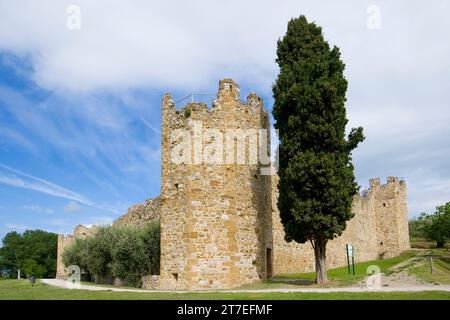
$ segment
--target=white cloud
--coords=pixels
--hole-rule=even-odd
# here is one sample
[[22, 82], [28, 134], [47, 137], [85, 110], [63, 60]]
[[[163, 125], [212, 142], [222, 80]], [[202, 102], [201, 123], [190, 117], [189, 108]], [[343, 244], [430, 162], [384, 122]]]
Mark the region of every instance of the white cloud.
[[[0, 48], [22, 55], [27, 55], [32, 59], [34, 70], [33, 78], [41, 86], [52, 89], [86, 90], [112, 88], [137, 87], [179, 88], [188, 89], [200, 88], [226, 76], [232, 76], [259, 85], [270, 86], [276, 73], [275, 56], [276, 41], [284, 32], [289, 18], [307, 12], [316, 17], [320, 15], [347, 25], [356, 19], [339, 19], [338, 15], [352, 8], [329, 3], [329, 10], [323, 10], [323, 6], [317, 6], [312, 2], [286, 1], [281, 4], [277, 1], [269, 1], [263, 4], [259, 1], [241, 1], [232, 0], [224, 2], [202, 1], [171, 1], [159, 2], [135, 1], [131, 4], [118, 1], [76, 1], [81, 10], [81, 30], [71, 31], [66, 27], [67, 7], [71, 3], [63, 1], [53, 1], [27, 2], [25, 6], [21, 1], [3, 2], [0, 8]], [[364, 10], [361, 6], [360, 19], [364, 19]], [[355, 9], [347, 13], [358, 13]]]
[[73, 225], [69, 222], [63, 219], [58, 218], [56, 219], [51, 219], [47, 222], [51, 225], [59, 227], [69, 227]]
[[[89, 206], [95, 205], [89, 200], [85, 197], [77, 193], [43, 179], [36, 177], [14, 169], [10, 167], [0, 163], [0, 168], [1, 168], [9, 172], [9, 174], [6, 172], [0, 173], [0, 183], [32, 190], [58, 197], [76, 201]], [[17, 177], [21, 175], [21, 178]]]
[[26, 210], [34, 211], [40, 213], [50, 214], [54, 212], [54, 210], [50, 208], [47, 208], [36, 205], [23, 205], [22, 208]]
[[[49, 195], [74, 201], [84, 205], [116, 213], [120, 213], [120, 211], [112, 207], [100, 204], [96, 204], [84, 196], [75, 192], [41, 178], [36, 177], [12, 168], [0, 163], [0, 169], [3, 169], [3, 172], [0, 172], [0, 183], [8, 185], [27, 189], [47, 194]], [[75, 205], [69, 206], [69, 210], [75, 210]]]
[[33, 229], [34, 228], [32, 228], [28, 226], [23, 224], [19, 224], [7, 223], [5, 226], [10, 230], [12, 230], [20, 232]]
[[89, 220], [92, 223], [87, 225], [87, 226], [91, 226], [93, 225], [97, 226], [104, 225], [111, 225], [114, 220], [115, 219], [108, 216], [93, 216], [95, 217], [90, 217]]
[[[9, 142], [15, 142], [13, 143], [22, 147], [28, 151], [34, 154], [38, 154], [38, 149], [26, 138], [19, 132], [13, 130], [3, 126], [1, 127], [0, 128], [0, 144], [3, 144]], [[3, 136], [3, 139], [1, 139], [1, 136]]]
[[[69, 31], [66, 27], [66, 8], [72, 1], [44, 1], [26, 2], [17, 0], [0, 2], [0, 49], [28, 59], [32, 67], [29, 76], [40, 86], [71, 97], [83, 96], [83, 102], [75, 111], [81, 120], [95, 125], [96, 130], [88, 131], [82, 136], [69, 120], [64, 129], [71, 134], [63, 135], [48, 119], [33, 108], [26, 112], [19, 108], [10, 111], [35, 133], [41, 134], [44, 140], [66, 152], [79, 152], [93, 160], [98, 153], [103, 154], [125, 173], [149, 171], [149, 164], [160, 152], [156, 149], [147, 149], [140, 144], [129, 145], [131, 137], [114, 135], [107, 131], [126, 132], [131, 127], [121, 110], [88, 95], [94, 93], [113, 92], [120, 96], [127, 96], [126, 104], [132, 108], [137, 105], [127, 90], [133, 88], [155, 91], [159, 89], [190, 91], [214, 91], [219, 78], [231, 77], [257, 92], [270, 97], [272, 84], [277, 74], [277, 66], [275, 62], [276, 40], [284, 34], [289, 18], [303, 14], [323, 27], [326, 39], [340, 47], [349, 83], [347, 106], [351, 125], [364, 125], [367, 139], [355, 153], [355, 167], [361, 184], [375, 176], [398, 175], [407, 178], [411, 212], [429, 210], [450, 196], [442, 181], [450, 179], [448, 142], [450, 115], [448, 108], [450, 94], [447, 87], [450, 80], [450, 47], [446, 39], [450, 30], [449, 3], [444, 1], [377, 1], [382, 18], [380, 31], [366, 28], [366, 10], [372, 1], [255, 1], [138, 1], [75, 1], [81, 8], [82, 19], [80, 31]], [[20, 132], [0, 128], [0, 135], [31, 151], [38, 149]], [[26, 105], [27, 101], [0, 88], [0, 98]], [[112, 169], [100, 161], [96, 170], [105, 176], [115, 177]], [[12, 176], [2, 177], [4, 183], [19, 185], [23, 183]], [[154, 132], [159, 132], [154, 124], [142, 119], [143, 123]], [[438, 190], [427, 189], [430, 183], [442, 188]], [[152, 116], [158, 113], [152, 108]]]
[[71, 201], [63, 208], [64, 212], [69, 213], [76, 213], [81, 211], [81, 207], [76, 203], [72, 201]]
[[443, 30], [448, 30], [449, 22], [446, 16], [449, 6], [440, 0], [425, 3], [405, 1], [378, 1], [382, 19], [381, 30], [375, 31], [366, 28], [367, 8], [371, 3], [363, 1], [349, 1], [344, 3], [307, 1], [244, 1], [231, 0], [224, 2], [202, 0], [194, 1], [132, 1], [125, 3], [118, 1], [96, 1], [80, 0], [75, 3], [81, 8], [81, 30], [71, 31], [66, 27], [68, 1], [52, 1], [26, 2], [17, 0], [9, 2], [4, 1], [0, 6], [0, 48], [31, 58], [34, 70], [33, 78], [41, 86], [52, 89], [70, 89], [76, 91], [113, 88], [136, 87], [200, 89], [226, 76], [232, 76], [240, 80], [269, 89], [277, 70], [275, 60], [276, 40], [285, 33], [287, 21], [292, 17], [304, 14], [324, 27], [325, 35], [332, 43], [341, 46], [350, 74], [360, 78], [384, 76], [386, 69], [397, 75], [408, 75], [412, 67], [423, 75], [430, 70], [440, 70], [443, 61], [449, 62], [447, 45], [441, 39]]

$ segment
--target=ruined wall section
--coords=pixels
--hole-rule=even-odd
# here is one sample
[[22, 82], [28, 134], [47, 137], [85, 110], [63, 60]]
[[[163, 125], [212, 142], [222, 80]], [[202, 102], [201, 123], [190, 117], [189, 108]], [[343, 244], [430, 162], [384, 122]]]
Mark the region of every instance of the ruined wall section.
[[75, 227], [72, 235], [64, 235], [60, 234], [58, 235], [57, 258], [57, 263], [56, 278], [63, 279], [67, 278], [66, 267], [63, 262], [62, 256], [65, 249], [74, 243], [75, 240], [79, 238], [83, 239], [90, 236], [96, 232], [96, 226], [89, 227], [84, 225], [79, 225]]
[[67, 276], [65, 269], [66, 268], [63, 262], [62, 256], [65, 249], [66, 248], [68, 247], [73, 243], [74, 239], [72, 235], [67, 235], [60, 234], [58, 235], [57, 252], [57, 263], [56, 278], [61, 279], [65, 279]]
[[[177, 112], [174, 107], [170, 109], [170, 113], [163, 113], [163, 124], [169, 119], [168, 130], [163, 132], [163, 180], [161, 222], [161, 272], [160, 287], [167, 289], [200, 289], [233, 287], [266, 278], [266, 262], [265, 257], [266, 247], [271, 245], [271, 239], [265, 239], [272, 233], [267, 230], [271, 225], [267, 224], [270, 178], [260, 175], [258, 163], [248, 164], [248, 152], [243, 164], [236, 158], [230, 160], [228, 146], [232, 145], [232, 154], [236, 155], [238, 141], [226, 130], [234, 129], [241, 130], [267, 128], [269, 125], [267, 112], [263, 108], [262, 100], [255, 95], [249, 95], [246, 103], [239, 101], [239, 87], [230, 78], [219, 82], [219, 92], [210, 110], [206, 104], [192, 103]], [[192, 148], [191, 153], [192, 164], [177, 164], [171, 163], [169, 146], [174, 147], [170, 142], [170, 129], [182, 127], [188, 130]], [[245, 147], [247, 151], [258, 142], [249, 139]], [[174, 187], [175, 181], [180, 181], [179, 187]], [[217, 156], [224, 161], [217, 164]]]
[[159, 197], [152, 199], [148, 199], [142, 204], [138, 204], [134, 205], [128, 209], [127, 213], [121, 216], [114, 221], [113, 225], [121, 225], [126, 224], [138, 226], [143, 226], [152, 221], [160, 219], [160, 201]]

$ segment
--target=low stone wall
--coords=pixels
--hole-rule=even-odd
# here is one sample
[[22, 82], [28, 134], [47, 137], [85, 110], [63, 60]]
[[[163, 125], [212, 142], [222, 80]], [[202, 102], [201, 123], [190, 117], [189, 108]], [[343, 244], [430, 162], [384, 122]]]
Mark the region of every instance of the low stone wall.
[[148, 275], [150, 276], [146, 276], [142, 277], [142, 288], [145, 289], [150, 289], [152, 290], [159, 289], [160, 280], [160, 276], [158, 275]]

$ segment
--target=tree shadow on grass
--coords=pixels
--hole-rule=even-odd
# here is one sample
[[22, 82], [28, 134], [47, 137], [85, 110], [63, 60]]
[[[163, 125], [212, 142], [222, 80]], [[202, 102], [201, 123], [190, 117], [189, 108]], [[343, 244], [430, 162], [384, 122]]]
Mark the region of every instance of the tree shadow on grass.
[[293, 278], [274, 278], [270, 279], [270, 282], [275, 283], [285, 284], [290, 285], [304, 286], [308, 286], [316, 284], [314, 280], [309, 279]]

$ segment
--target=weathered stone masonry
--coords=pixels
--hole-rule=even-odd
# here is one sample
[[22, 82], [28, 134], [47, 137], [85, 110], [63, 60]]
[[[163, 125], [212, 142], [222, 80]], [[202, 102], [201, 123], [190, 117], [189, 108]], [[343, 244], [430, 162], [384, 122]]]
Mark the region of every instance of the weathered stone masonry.
[[62, 255], [65, 248], [73, 243], [75, 239], [79, 238], [83, 238], [91, 236], [95, 231], [95, 227], [88, 227], [83, 225], [79, 225], [75, 227], [72, 235], [58, 235], [57, 261], [57, 267], [56, 278], [63, 278], [67, 277], [64, 264], [62, 260]]
[[[269, 128], [268, 114], [264, 109], [260, 98], [252, 94], [248, 96], [246, 104], [239, 100], [239, 87], [231, 80], [222, 80], [220, 84], [218, 95], [211, 110], [204, 104], [189, 104], [182, 110], [177, 112], [171, 97], [167, 95], [163, 98], [162, 113], [162, 141], [161, 242], [162, 247], [160, 285], [161, 289], [201, 289], [231, 287], [237, 284], [260, 280], [266, 278], [265, 261], [265, 250], [273, 244], [268, 230], [272, 224], [266, 222], [268, 205], [270, 201], [270, 177], [260, 175], [258, 164], [237, 164], [235, 160], [230, 164], [207, 164], [192, 151], [193, 164], [176, 164], [170, 159], [174, 142], [172, 136], [175, 129], [186, 129], [191, 131], [192, 144], [201, 143], [204, 150], [212, 138], [201, 133], [200, 137], [195, 137], [194, 125], [202, 125], [201, 132], [211, 128], [221, 132], [217, 135], [226, 138], [226, 130], [235, 129], [250, 129]], [[222, 150], [224, 160], [226, 150]], [[184, 112], [188, 108], [190, 113]]]
[[[406, 183], [394, 177], [389, 177], [386, 185], [380, 185], [380, 179], [370, 179], [370, 189], [366, 191], [362, 195], [358, 194], [354, 197], [352, 208], [355, 215], [347, 224], [346, 229], [341, 236], [329, 242], [327, 246], [327, 264], [328, 268], [346, 265], [345, 245], [350, 244], [356, 249], [355, 257], [358, 262], [398, 256], [403, 251], [410, 249], [407, 214], [406, 193]], [[314, 253], [309, 243], [298, 244], [294, 242], [288, 243], [284, 240], [284, 233], [276, 206], [276, 201], [278, 193], [275, 187], [272, 196], [272, 205], [274, 244], [274, 270], [276, 274], [314, 271]]]
[[[140, 225], [148, 220], [160, 218], [161, 228], [161, 258], [160, 277], [147, 277], [143, 284], [149, 287], [169, 290], [188, 289], [230, 288], [265, 279], [276, 274], [310, 271], [314, 271], [314, 255], [309, 243], [304, 244], [288, 243], [284, 240], [284, 233], [276, 203], [278, 194], [276, 175], [268, 176], [260, 174], [261, 165], [238, 162], [209, 163], [191, 151], [192, 163], [174, 163], [172, 156], [176, 142], [173, 135], [177, 128], [188, 130], [192, 145], [202, 145], [204, 149], [218, 138], [238, 142], [232, 137], [227, 136], [226, 130], [269, 129], [269, 119], [261, 98], [253, 94], [248, 95], [246, 102], [241, 102], [238, 85], [230, 79], [220, 80], [218, 93], [211, 109], [200, 103], [191, 103], [177, 111], [170, 93], [162, 98], [162, 179], [160, 196], [142, 206], [136, 206], [126, 215], [118, 219], [117, 223], [130, 223]], [[357, 261], [373, 260], [381, 256], [392, 257], [410, 248], [407, 222], [406, 183], [390, 176], [387, 183], [382, 186], [379, 179], [371, 179], [369, 190], [362, 195], [356, 195], [353, 202], [354, 217], [342, 235], [329, 243], [327, 247], [327, 267], [345, 266], [345, 244], [352, 244], [355, 248]], [[61, 238], [58, 249], [58, 276], [64, 275], [60, 254], [71, 239]], [[202, 134], [208, 129], [216, 129], [218, 135], [197, 134], [199, 127]], [[257, 142], [249, 138], [245, 147], [248, 152]], [[220, 150], [225, 160], [227, 150]]]

